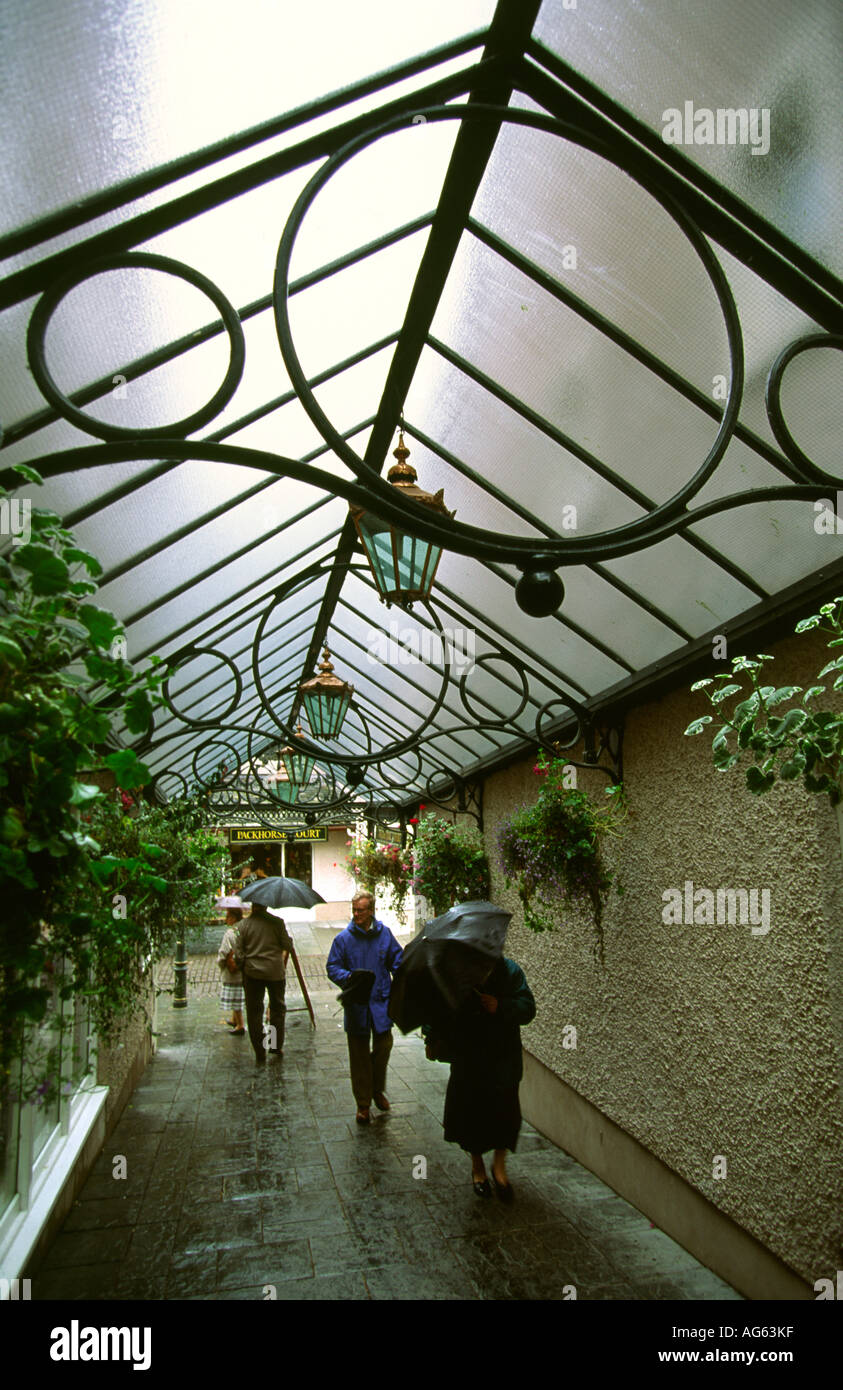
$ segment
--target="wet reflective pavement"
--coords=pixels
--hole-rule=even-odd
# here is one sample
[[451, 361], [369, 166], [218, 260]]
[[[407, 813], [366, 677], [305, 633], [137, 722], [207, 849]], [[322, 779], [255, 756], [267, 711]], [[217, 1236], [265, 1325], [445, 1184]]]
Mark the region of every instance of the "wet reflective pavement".
[[256, 1069], [248, 1038], [229, 1035], [215, 997], [192, 998], [186, 1010], [161, 1009], [159, 1047], [32, 1284], [32, 1299], [255, 1300], [265, 1299], [604, 1300], [736, 1299], [740, 1296], [556, 1146], [525, 1125], [508, 1169], [517, 1197], [512, 1207], [473, 1194], [468, 1156], [442, 1140], [441, 1118], [449, 1068], [426, 1060], [419, 1035], [395, 1036], [387, 1086], [392, 1111], [373, 1114], [369, 1127], [356, 1125], [340, 1008], [330, 987], [313, 996], [317, 1028], [303, 1011], [289, 1014], [284, 1056]]

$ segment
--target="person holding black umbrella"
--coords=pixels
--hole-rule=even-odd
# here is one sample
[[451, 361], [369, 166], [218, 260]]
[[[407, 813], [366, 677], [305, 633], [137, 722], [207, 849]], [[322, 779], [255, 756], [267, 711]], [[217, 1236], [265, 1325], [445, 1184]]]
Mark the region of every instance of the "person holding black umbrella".
[[242, 967], [247, 1026], [257, 1065], [265, 1063], [267, 1054], [263, 1029], [263, 1004], [265, 990], [269, 996], [270, 1024], [269, 1051], [280, 1056], [283, 1052], [286, 1008], [285, 1002], [286, 968], [292, 944], [283, 919], [271, 914], [267, 906], [253, 901], [250, 916], [241, 923], [239, 934], [240, 942], [235, 951], [235, 962]]
[[[452, 1067], [444, 1107], [444, 1141], [458, 1144], [471, 1156], [473, 1192], [485, 1199], [492, 1195], [484, 1164], [484, 1154], [492, 1150], [491, 1181], [500, 1200], [511, 1203], [514, 1193], [506, 1172], [507, 1151], [515, 1151], [521, 1124], [519, 1085], [523, 1071], [520, 1028], [535, 1018], [535, 1003], [522, 969], [512, 960], [503, 956], [493, 967], [475, 996], [462, 1006], [443, 1042]], [[428, 1042], [427, 1055], [435, 1054], [437, 1044]]]
[[393, 979], [402, 959], [402, 949], [390, 930], [374, 917], [375, 900], [371, 893], [361, 891], [352, 900], [352, 921], [334, 940], [326, 966], [328, 977], [343, 989], [344, 1022], [349, 1053], [351, 1084], [357, 1106], [356, 1121], [361, 1125], [369, 1123], [372, 1099], [382, 1112], [391, 1109], [385, 1094], [387, 1066], [393, 1043], [392, 1024], [386, 1010]]
[[444, 1139], [460, 1145], [471, 1157], [473, 1190], [479, 1198], [490, 1198], [493, 1192], [485, 1171], [484, 1154], [493, 1150], [492, 1183], [501, 1202], [512, 1202], [514, 1193], [506, 1172], [506, 1152], [515, 1150], [521, 1122], [518, 1088], [523, 1071], [520, 1029], [535, 1017], [536, 1006], [522, 969], [501, 951], [511, 914], [487, 901], [459, 903], [433, 921], [408, 945], [390, 1003], [390, 1015], [406, 1033], [421, 1023], [429, 1059], [452, 1064], [444, 1111]]

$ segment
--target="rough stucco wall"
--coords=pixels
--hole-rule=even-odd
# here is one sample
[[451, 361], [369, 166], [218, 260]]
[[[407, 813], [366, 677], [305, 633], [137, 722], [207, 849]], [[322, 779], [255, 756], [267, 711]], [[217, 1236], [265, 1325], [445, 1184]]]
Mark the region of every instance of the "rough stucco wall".
[[[711, 763], [711, 737], [683, 738], [688, 722], [711, 709], [701, 696], [682, 690], [628, 715], [624, 743], [624, 776], [631, 810], [627, 832], [607, 856], [621, 870], [625, 894], [611, 896], [604, 919], [605, 964], [595, 962], [589, 918], [566, 909], [555, 933], [537, 936], [525, 928], [516, 893], [504, 887], [496, 850], [498, 825], [506, 814], [538, 796], [531, 760], [492, 776], [485, 785], [484, 814], [495, 896], [514, 911], [506, 949], [524, 968], [539, 1005], [537, 1018], [523, 1034], [524, 1047], [812, 1283], [840, 1268], [843, 1125], [840, 1090], [843, 1001], [841, 922], [843, 875], [837, 817], [826, 801], [791, 783], [758, 798], [746, 791], [741, 768], [719, 774]], [[664, 925], [662, 892], [683, 887], [687, 879], [697, 888], [770, 888], [769, 934], [754, 936], [749, 925]], [[828, 655], [811, 634], [779, 643], [770, 680], [808, 686]], [[602, 798], [606, 778], [580, 771], [578, 786]], [[577, 1027], [577, 1049], [562, 1047], [566, 1023]], [[727, 1159], [727, 1177], [715, 1180], [712, 1165], [719, 1154]]]
[[[151, 989], [146, 1003], [149, 1019], [140, 1008], [128, 1019], [109, 1045], [100, 1044], [97, 1055], [97, 1083], [110, 1087], [106, 1102], [106, 1132], [110, 1134], [152, 1054], [151, 1027], [153, 996]], [[171, 1002], [169, 996], [165, 996], [167, 1008]]]

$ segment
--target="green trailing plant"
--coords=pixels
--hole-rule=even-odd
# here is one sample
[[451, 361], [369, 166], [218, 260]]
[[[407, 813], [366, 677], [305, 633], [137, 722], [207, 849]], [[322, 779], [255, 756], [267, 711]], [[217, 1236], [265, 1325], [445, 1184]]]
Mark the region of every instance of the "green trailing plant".
[[[766, 663], [774, 659], [763, 653], [752, 659], [742, 656], [731, 659], [731, 671], [698, 681], [690, 689], [704, 692], [721, 722], [712, 744], [713, 762], [718, 771], [727, 771], [741, 763], [746, 764], [746, 784], [751, 793], [764, 794], [779, 780], [786, 782], [800, 780], [810, 793], [827, 795], [833, 806], [839, 804], [843, 795], [843, 711], [814, 711], [811, 704], [829, 691], [826, 685], [817, 683], [832, 677], [831, 691], [843, 692], [843, 651], [827, 662], [809, 687], [763, 684]], [[828, 649], [843, 648], [843, 597], [839, 597], [796, 625], [797, 634], [817, 629], [831, 634]], [[693, 721], [684, 732], [688, 737], [702, 733], [715, 716], [705, 715]]]
[[[4, 908], [0, 925], [0, 1045], [4, 1075], [10, 1074], [9, 1054], [19, 1047], [22, 1023], [42, 1021], [54, 998], [58, 975], [60, 998], [89, 997], [99, 1026], [107, 1033], [135, 1002], [137, 979], [128, 991], [120, 972], [138, 953], [148, 959], [154, 941], [143, 914], [119, 918], [101, 901], [102, 875], [110, 851], [92, 832], [111, 827], [102, 787], [109, 775], [128, 796], [149, 781], [150, 774], [133, 750], [105, 751], [118, 722], [132, 737], [146, 733], [160, 698], [161, 673], [156, 663], [140, 675], [127, 662], [125, 634], [115, 616], [91, 602], [102, 568], [48, 510], [30, 507], [27, 530], [0, 560], [0, 885]], [[155, 866], [157, 840], [153, 836], [125, 858], [121, 878], [118, 864], [111, 869], [126, 890], [127, 901], [151, 902], [165, 876]], [[42, 481], [34, 471], [20, 464], [16, 472], [35, 487]]]
[[618, 834], [625, 810], [621, 784], [606, 788], [607, 804], [597, 807], [585, 793], [568, 784], [569, 765], [559, 759], [549, 759], [542, 752], [533, 772], [542, 779], [536, 804], [520, 809], [500, 826], [498, 841], [501, 864], [507, 884], [515, 884], [523, 907], [525, 924], [536, 933], [555, 929], [566, 902], [588, 902], [592, 911], [599, 957], [603, 956], [602, 916], [605, 900], [614, 882], [618, 893], [623, 890], [603, 861], [602, 847], [606, 836]]
[[367, 890], [377, 896], [388, 895], [393, 909], [401, 921], [405, 920], [406, 900], [412, 886], [413, 858], [410, 849], [393, 843], [380, 842], [370, 837], [347, 842], [350, 851], [346, 860], [348, 872], [354, 877], [358, 890]]
[[490, 892], [490, 873], [482, 836], [475, 826], [455, 823], [429, 813], [419, 821], [413, 820], [417, 827], [413, 847], [415, 866], [414, 887], [416, 892], [424, 896], [437, 916], [457, 902], [487, 900]]

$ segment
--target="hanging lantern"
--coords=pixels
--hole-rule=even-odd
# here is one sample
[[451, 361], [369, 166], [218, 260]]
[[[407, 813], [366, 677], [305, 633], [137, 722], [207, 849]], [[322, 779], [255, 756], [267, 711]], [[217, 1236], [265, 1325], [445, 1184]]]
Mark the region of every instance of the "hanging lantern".
[[[309, 783], [315, 762], [314, 758], [288, 745], [278, 750], [278, 763], [283, 763], [287, 776], [287, 786], [293, 794]], [[296, 737], [302, 738], [303, 734], [300, 722], [296, 727]]]
[[[383, 521], [370, 511], [351, 505], [350, 512], [373, 575], [381, 600], [389, 606], [393, 602], [410, 609], [413, 601], [429, 597], [441, 553], [441, 548], [407, 534], [396, 525]], [[441, 488], [435, 496], [418, 487], [416, 470], [407, 462], [410, 452], [404, 444], [403, 430], [399, 430], [399, 443], [393, 454], [398, 461], [388, 472], [388, 480], [403, 496], [426, 507], [440, 515], [450, 518], [454, 515], [445, 505]]]
[[330, 659], [331, 653], [326, 646], [317, 675], [299, 686], [299, 693], [305, 708], [313, 737], [321, 741], [337, 738], [349, 707], [355, 687], [333, 675], [333, 666]]

